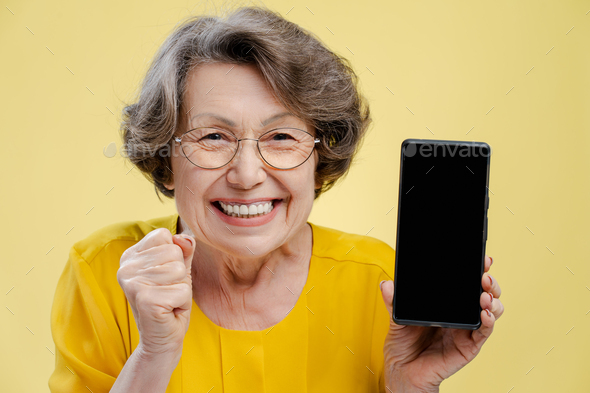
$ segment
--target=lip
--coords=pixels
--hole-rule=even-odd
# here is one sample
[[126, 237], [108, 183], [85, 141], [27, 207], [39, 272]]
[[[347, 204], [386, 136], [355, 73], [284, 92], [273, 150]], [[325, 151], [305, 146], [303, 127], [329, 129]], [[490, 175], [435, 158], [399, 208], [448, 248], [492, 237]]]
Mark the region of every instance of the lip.
[[217, 199], [211, 200], [212, 204], [214, 202], [222, 202], [226, 203], [233, 202], [244, 204], [251, 204], [259, 202], [267, 202], [282, 199], [280, 198], [269, 198], [247, 199], [243, 199], [237, 198], [233, 199], [227, 198], [221, 198]]
[[[271, 221], [276, 215], [283, 202], [282, 200], [276, 200], [273, 204], [273, 210], [268, 214], [261, 216], [250, 218], [244, 218], [229, 216], [220, 210], [215, 204], [211, 202], [210, 205], [215, 209], [216, 213], [215, 213], [221, 220], [230, 225], [245, 227], [252, 227], [264, 225]], [[274, 200], [271, 197], [266, 199], [249, 200], [231, 199], [218, 199], [214, 202], [221, 201], [249, 203]]]

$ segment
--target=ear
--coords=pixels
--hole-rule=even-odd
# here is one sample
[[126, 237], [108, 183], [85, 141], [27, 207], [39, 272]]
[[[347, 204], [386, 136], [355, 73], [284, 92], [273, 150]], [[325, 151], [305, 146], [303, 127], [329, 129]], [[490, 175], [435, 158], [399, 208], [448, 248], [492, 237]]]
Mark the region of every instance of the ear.
[[171, 183], [163, 183], [164, 187], [169, 190], [173, 190], [174, 189], [174, 185], [173, 182]]
[[[164, 187], [169, 190], [173, 190], [175, 188], [174, 183], [174, 172], [169, 168], [172, 168], [172, 159], [169, 159], [167, 163], [166, 161], [164, 164], [166, 168], [167, 173], [169, 171], [172, 176], [169, 182], [167, 182], [163, 183]], [[172, 149], [176, 148], [175, 144], [172, 144]]]
[[316, 190], [321, 188], [323, 184], [318, 182], [316, 179], [315, 183], [315, 187], [314, 187]]

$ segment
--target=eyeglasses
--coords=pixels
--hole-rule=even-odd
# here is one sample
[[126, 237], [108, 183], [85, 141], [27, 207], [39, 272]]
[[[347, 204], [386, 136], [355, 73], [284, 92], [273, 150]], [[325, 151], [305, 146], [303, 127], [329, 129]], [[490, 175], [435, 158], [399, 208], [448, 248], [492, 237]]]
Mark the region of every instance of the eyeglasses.
[[246, 140], [256, 141], [258, 150], [264, 162], [277, 169], [292, 169], [301, 165], [309, 159], [319, 139], [315, 139], [309, 132], [295, 128], [279, 128], [268, 131], [257, 139], [247, 138], [238, 139], [235, 135], [223, 129], [214, 127], [200, 127], [188, 131], [179, 137], [174, 137], [175, 141], [180, 143], [181, 149], [186, 158], [194, 165], [204, 169], [215, 169], [223, 167], [233, 160], [238, 150], [240, 142]]

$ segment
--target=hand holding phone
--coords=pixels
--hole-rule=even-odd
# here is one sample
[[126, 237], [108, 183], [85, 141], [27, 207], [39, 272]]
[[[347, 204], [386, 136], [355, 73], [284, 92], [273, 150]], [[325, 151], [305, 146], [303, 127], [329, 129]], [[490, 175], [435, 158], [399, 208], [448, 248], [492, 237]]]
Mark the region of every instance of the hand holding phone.
[[[438, 393], [440, 384], [475, 358], [493, 331], [497, 321], [503, 315], [504, 307], [500, 300], [501, 290], [498, 283], [489, 273], [492, 263], [492, 258], [485, 256], [485, 274], [480, 280], [485, 292], [481, 294], [480, 305], [485, 310], [481, 312], [482, 325], [476, 330], [458, 329], [424, 326], [397, 325], [392, 319], [384, 345], [384, 379], [386, 391], [407, 392]], [[392, 303], [394, 288], [393, 281], [383, 281], [380, 285], [384, 302], [390, 316], [392, 315]], [[448, 287], [443, 282], [438, 290], [441, 307], [445, 307], [445, 297]]]
[[[499, 299], [501, 292], [499, 284], [489, 273], [493, 259], [484, 255], [487, 229], [489, 158], [490, 149], [488, 145], [468, 142], [408, 140], [402, 144], [402, 165], [400, 169], [400, 193], [398, 209], [398, 230], [395, 281], [384, 281], [380, 285], [385, 305], [392, 319], [384, 345], [384, 380], [387, 391], [438, 392], [441, 382], [455, 373], [476, 357], [483, 345], [492, 333], [496, 322], [503, 315], [504, 307]], [[446, 143], [450, 151], [433, 152], [436, 143]], [[424, 180], [424, 175], [431, 175], [435, 169], [441, 170], [437, 176]], [[481, 148], [483, 158], [467, 150]], [[463, 165], [471, 176], [464, 176]], [[419, 189], [412, 199], [406, 198]], [[460, 151], [461, 143], [468, 145]], [[470, 157], [474, 160], [456, 159]]]

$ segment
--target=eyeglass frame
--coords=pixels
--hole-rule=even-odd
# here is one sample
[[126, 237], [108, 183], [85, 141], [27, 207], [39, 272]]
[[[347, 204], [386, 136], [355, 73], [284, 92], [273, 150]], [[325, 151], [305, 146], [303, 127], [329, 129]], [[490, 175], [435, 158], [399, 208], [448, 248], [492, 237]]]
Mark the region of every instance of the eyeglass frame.
[[[212, 170], [221, 168], [229, 164], [235, 157], [240, 147], [240, 142], [244, 140], [249, 140], [256, 141], [257, 145], [257, 149], [263, 161], [268, 165], [273, 168], [281, 170], [288, 170], [296, 168], [304, 164], [312, 155], [316, 144], [320, 142], [320, 139], [314, 137], [308, 132], [295, 127], [281, 127], [269, 130], [261, 135], [258, 139], [250, 138], [245, 138], [239, 139], [232, 133], [227, 130], [218, 127], [208, 126], [203, 126], [194, 128], [183, 133], [180, 137], [176, 136], [172, 139], [176, 142], [180, 144], [181, 151], [187, 160], [192, 164], [203, 169], [210, 169]], [[228, 162], [220, 166], [212, 168], [207, 168], [196, 164], [189, 159], [182, 147], [182, 137], [187, 134], [195, 130], [204, 128], [209, 128], [227, 132], [233, 136], [237, 141], [237, 147]], [[289, 168], [279, 168], [269, 163], [261, 152], [259, 141], [263, 136], [271, 132], [282, 129], [295, 129], [304, 132], [314, 138], [314, 144], [308, 156], [304, 161], [297, 165]]]

